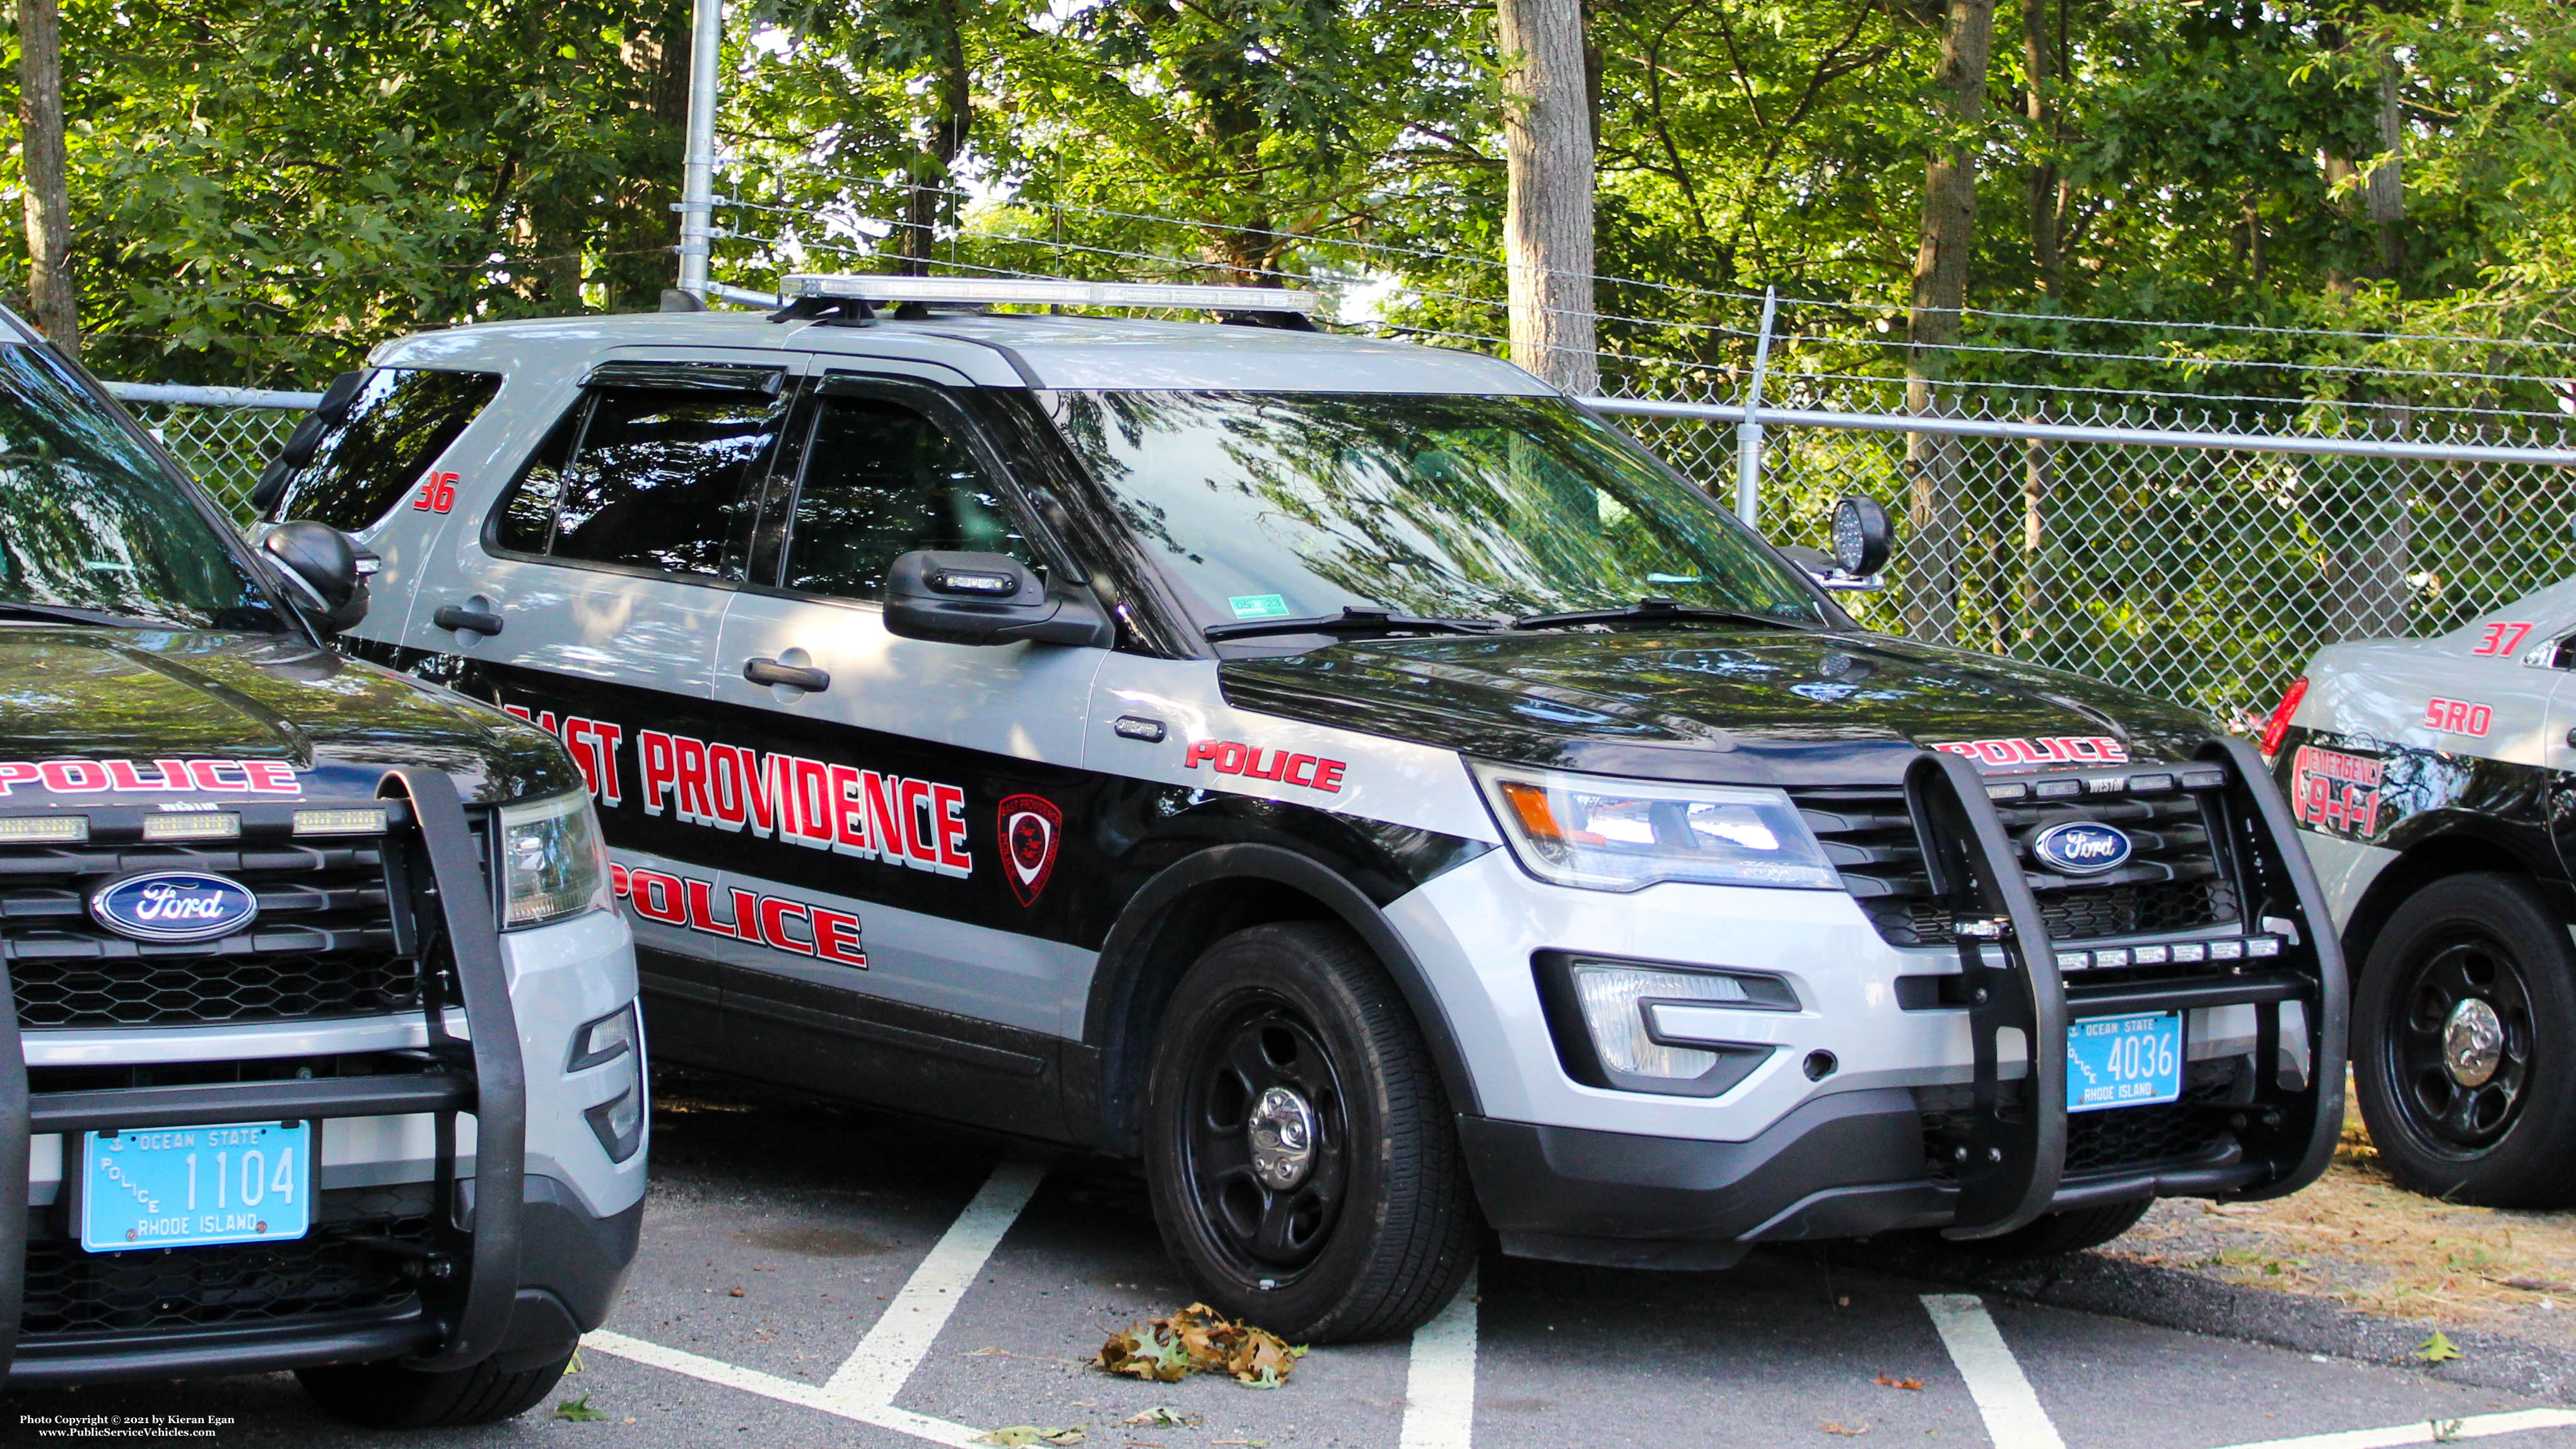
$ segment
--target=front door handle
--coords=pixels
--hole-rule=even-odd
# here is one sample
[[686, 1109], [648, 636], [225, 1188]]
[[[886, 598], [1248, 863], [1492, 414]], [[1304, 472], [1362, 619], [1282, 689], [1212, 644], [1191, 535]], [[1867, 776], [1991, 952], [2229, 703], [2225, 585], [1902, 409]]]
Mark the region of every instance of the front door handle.
[[827, 691], [830, 685], [829, 672], [818, 669], [783, 664], [772, 658], [753, 658], [746, 661], [743, 668], [743, 678], [754, 684], [780, 686], [811, 693]]
[[453, 631], [474, 633], [486, 636], [497, 636], [503, 632], [504, 620], [497, 614], [486, 609], [451, 605], [438, 607], [433, 615], [433, 622], [438, 628]]

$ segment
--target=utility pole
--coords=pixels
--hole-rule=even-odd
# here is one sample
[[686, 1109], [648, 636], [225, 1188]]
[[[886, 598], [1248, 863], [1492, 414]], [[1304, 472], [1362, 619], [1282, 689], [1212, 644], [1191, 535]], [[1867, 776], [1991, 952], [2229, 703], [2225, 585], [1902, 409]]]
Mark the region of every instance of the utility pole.
[[77, 355], [80, 346], [78, 296], [70, 268], [70, 211], [61, 64], [59, 0], [18, 0], [25, 219], [30, 260], [30, 302], [36, 325], [65, 352]]
[[683, 192], [680, 207], [678, 290], [702, 300], [708, 295], [714, 163], [714, 131], [722, 35], [722, 0], [694, 0], [690, 79], [684, 145]]
[[1581, 0], [1498, 0], [1498, 39], [1506, 67], [1503, 79], [1507, 175], [1506, 238], [1510, 345], [1513, 361], [1562, 390], [1592, 396], [1599, 386], [1594, 299], [1594, 141]]

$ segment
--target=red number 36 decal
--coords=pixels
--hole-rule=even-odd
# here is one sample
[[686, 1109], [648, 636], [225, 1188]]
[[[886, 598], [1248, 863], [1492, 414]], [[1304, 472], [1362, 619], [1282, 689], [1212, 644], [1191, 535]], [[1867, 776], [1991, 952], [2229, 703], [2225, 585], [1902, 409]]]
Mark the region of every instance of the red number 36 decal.
[[2472, 654], [2478, 656], [2502, 656], [2514, 654], [2533, 630], [2533, 624], [2518, 622], [2498, 622], [2485, 625]]
[[427, 476], [416, 491], [411, 505], [413, 509], [441, 514], [449, 513], [454, 503], [459, 475], [453, 472], [433, 472]]

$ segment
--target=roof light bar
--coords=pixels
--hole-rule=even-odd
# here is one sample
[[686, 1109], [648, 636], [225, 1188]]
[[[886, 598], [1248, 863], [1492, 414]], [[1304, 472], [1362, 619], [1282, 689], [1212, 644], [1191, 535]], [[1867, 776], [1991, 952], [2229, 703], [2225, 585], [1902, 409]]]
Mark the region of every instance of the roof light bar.
[[1312, 291], [1228, 285], [1105, 283], [1043, 279], [991, 279], [870, 275], [790, 274], [782, 280], [784, 297], [858, 298], [872, 302], [1053, 305], [1105, 308], [1176, 309], [1313, 314], [1320, 298]]

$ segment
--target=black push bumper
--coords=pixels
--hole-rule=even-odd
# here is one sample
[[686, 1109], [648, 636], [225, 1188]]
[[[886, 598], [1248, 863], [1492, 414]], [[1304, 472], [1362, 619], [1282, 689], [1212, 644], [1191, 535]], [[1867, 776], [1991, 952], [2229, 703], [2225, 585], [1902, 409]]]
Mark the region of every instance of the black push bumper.
[[[405, 768], [385, 776], [392, 880], [408, 901], [393, 917], [398, 953], [418, 961], [429, 1046], [408, 1056], [417, 1070], [299, 1080], [32, 1093], [5, 955], [0, 951], [0, 1185], [26, 1183], [31, 1135], [151, 1126], [431, 1113], [437, 1125], [438, 1162], [427, 1233], [417, 1241], [368, 1243], [369, 1250], [400, 1254], [419, 1291], [400, 1310], [316, 1315], [265, 1322], [102, 1333], [22, 1334], [33, 1213], [17, 1205], [0, 1212], [0, 1371], [8, 1388], [184, 1374], [242, 1372], [400, 1357], [431, 1371], [462, 1368], [498, 1354], [523, 1361], [542, 1347], [565, 1352], [580, 1329], [597, 1325], [634, 1250], [637, 1212], [593, 1220], [556, 1183], [524, 1177], [525, 1086], [494, 907], [470, 824], [451, 780], [436, 770]], [[478, 1139], [471, 1187], [458, 1173], [457, 1116], [474, 1115]], [[529, 1284], [522, 1274], [523, 1244], [543, 1252], [553, 1283]], [[448, 1009], [462, 1007], [471, 1039], [459, 1040], [447, 1030]]]
[[[2341, 1126], [2348, 987], [2335, 933], [2277, 790], [2243, 741], [2212, 739], [2194, 764], [2224, 772], [2210, 796], [2247, 921], [2284, 916], [2298, 926], [2279, 957], [2145, 981], [2068, 983], [1985, 781], [1966, 758], [1927, 750], [1908, 771], [1907, 795], [1935, 888], [1958, 920], [1963, 993], [1975, 1042], [1973, 1080], [1931, 1133], [1913, 1092], [1892, 1087], [1815, 1097], [1749, 1141], [1723, 1142], [1643, 1136], [1461, 1117], [1460, 1132], [1483, 1210], [1510, 1252], [1525, 1256], [1636, 1267], [1724, 1268], [1758, 1243], [1938, 1226], [1953, 1237], [1997, 1237], [2050, 1212], [2157, 1196], [2274, 1197], [2301, 1189], [2325, 1170]], [[2243, 1087], [2219, 1107], [2228, 1131], [2224, 1148], [2185, 1160], [2070, 1173], [2065, 1083], [2067, 1023], [2084, 1018], [2238, 1005], [2255, 1007], [2258, 1033]], [[2009, 1030], [2031, 1045], [2022, 1077], [2002, 1076], [1998, 1038]], [[2295, 1002], [2305, 1052], [2284, 1054], [2283, 1023]], [[2283, 1056], [2304, 1056], [2304, 1073], [2282, 1071]]]

